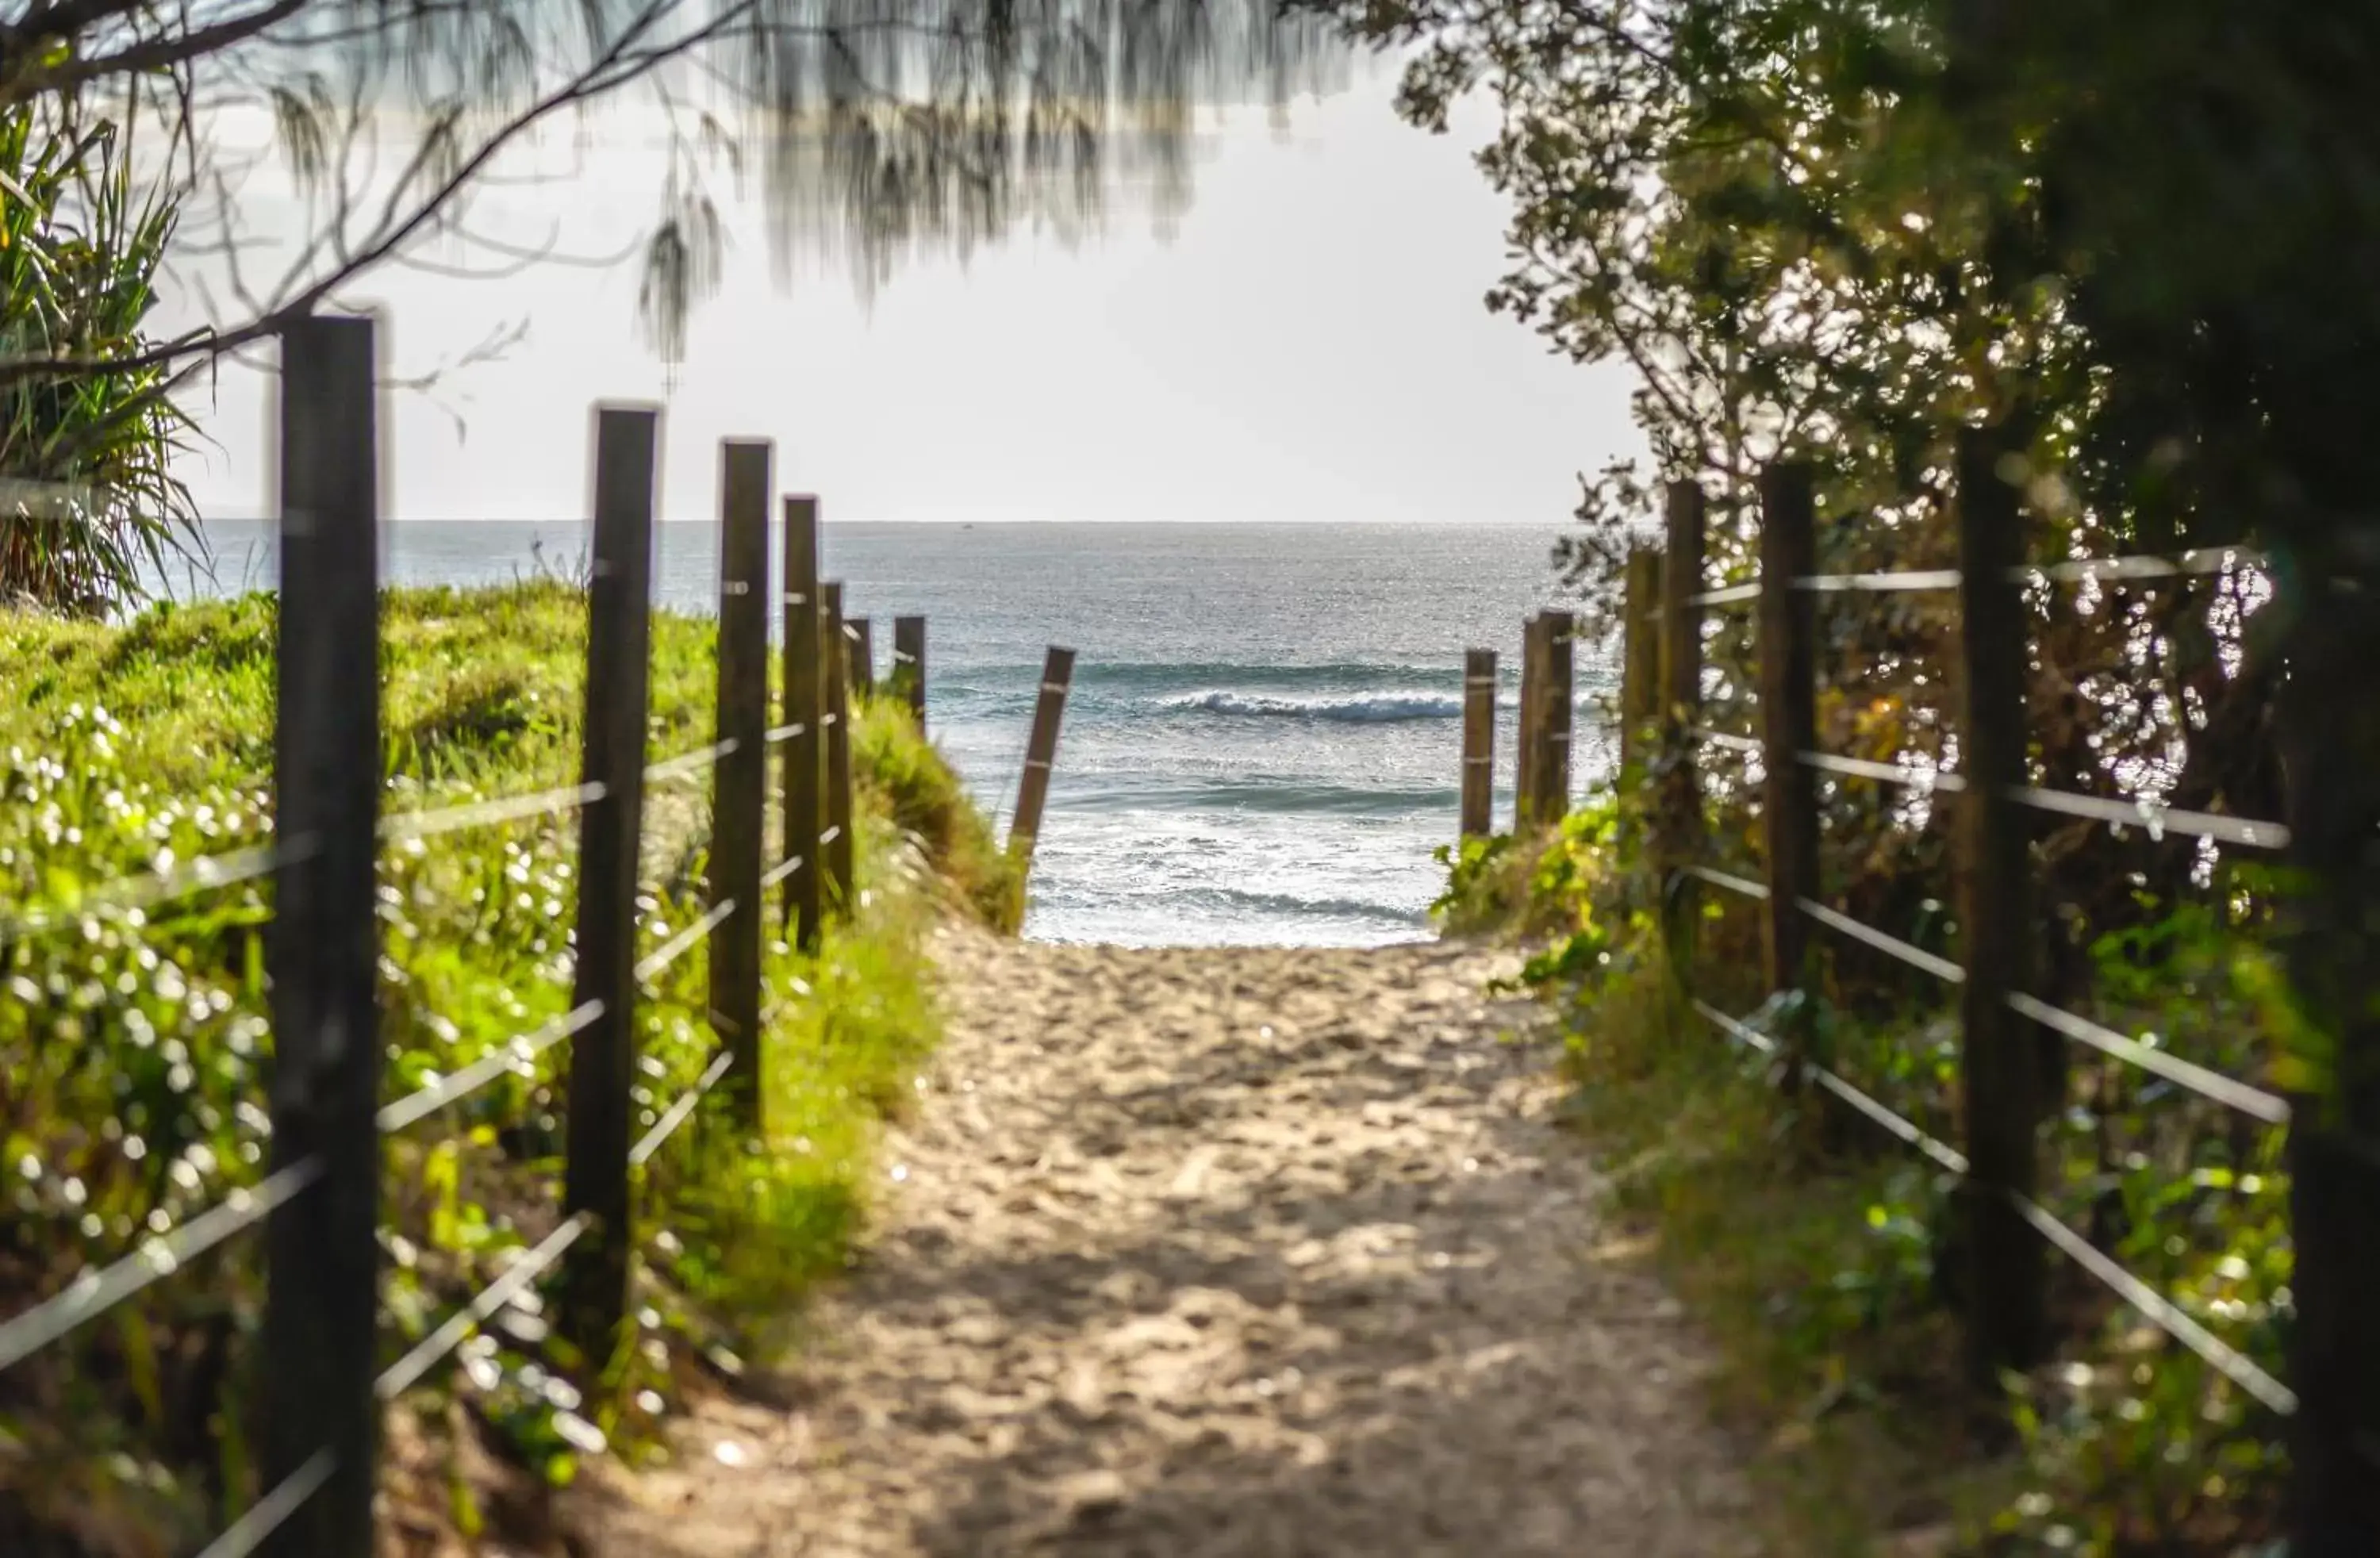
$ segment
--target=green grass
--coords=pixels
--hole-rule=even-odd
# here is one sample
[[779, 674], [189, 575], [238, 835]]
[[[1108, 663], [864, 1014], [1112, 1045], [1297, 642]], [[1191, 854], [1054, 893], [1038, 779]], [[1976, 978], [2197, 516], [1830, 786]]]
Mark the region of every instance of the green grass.
[[[1565, 1016], [1575, 1119], [1610, 1167], [1619, 1203], [1665, 1278], [1719, 1347], [1718, 1406], [1751, 1443], [1773, 1552], [1784, 1554], [2064, 1552], [2078, 1558], [2216, 1558], [2265, 1550], [2277, 1528], [2286, 1473], [2283, 1422], [2066, 1262], [2049, 1265], [2056, 1355], [2028, 1375], [1976, 1386], [1963, 1378], [1959, 1312], [1970, 1277], [1956, 1247], [1951, 1183], [1927, 1162], [1844, 1108], [1827, 1114], [1788, 1092], [1774, 1064], [1734, 1043], [1684, 1003], [1681, 987], [1737, 1015], [1761, 1006], [1761, 920], [1739, 900], [1702, 894], [1693, 924], [1692, 980], [1676, 980], [1653, 929], [1657, 907], [1628, 810], [1607, 794], [1528, 846], [1476, 840], [1453, 856], [1439, 918], [1451, 929], [1524, 934], [1540, 943], [1522, 976]], [[2290, 1258], [2278, 1138], [2095, 1056], [2076, 1054], [2065, 1108], [2044, 1123], [2039, 1202], [2267, 1369], [2281, 1367]], [[2257, 1075], [2273, 1028], [2269, 960], [2205, 909], [2189, 908], [2095, 944], [2091, 1009], [2199, 1063], [2234, 1075]], [[1958, 1019], [1932, 992], [1918, 1000], [1822, 950], [1813, 1017], [1817, 1045], [1849, 1081], [1941, 1138], [1958, 1139]]]
[[1721, 1419], [1743, 1437], [1768, 1549], [1786, 1558], [1847, 1558], [1877, 1551], [1887, 1534], [1972, 1525], [1996, 1496], [1995, 1470], [1964, 1434], [1955, 1326], [1931, 1295], [1933, 1255], [1925, 1218], [1911, 1210], [1942, 1193], [1933, 1177], [1889, 1156], [1807, 1157], [1795, 1119], [1763, 1065], [1673, 1001], [1667, 975], [1639, 939], [1623, 937], [1613, 972], [1571, 1016], [1572, 1117], [1607, 1163], [1620, 1217], [1719, 1353], [1713, 1403]]
[[[82, 912], [82, 895], [115, 876], [266, 841], [273, 682], [272, 603], [155, 608], [119, 629], [32, 615], [0, 616], [10, 695], [0, 709], [0, 901], [53, 927], [0, 940], [0, 1313], [10, 1313], [260, 1178], [270, 1048], [260, 933], [268, 918], [265, 884], [241, 884], [138, 915]], [[1022, 891], [984, 822], [901, 710], [867, 707], [855, 722], [859, 888], [853, 913], [813, 957], [771, 940], [765, 961], [764, 1140], [747, 1140], [707, 1108], [642, 1171], [639, 1345], [585, 1399], [561, 1381], [587, 1376], [533, 1315], [511, 1314], [400, 1407], [389, 1476], [468, 1533], [484, 1519], [450, 1442], [472, 1433], [551, 1485], [592, 1450], [642, 1456], [693, 1381], [785, 1343], [785, 1314], [809, 1283], [842, 1267], [866, 1212], [878, 1124], [901, 1107], [938, 1031], [922, 942], [931, 917], [956, 907], [1010, 926]], [[261, 1268], [251, 1237], [196, 1262], [68, 1342], [0, 1376], [0, 1533], [67, 1533], [85, 1551], [187, 1550], [252, 1500]], [[382, 863], [383, 1098], [486, 1057], [567, 1007], [576, 821], [562, 815], [386, 847]], [[383, 710], [390, 812], [574, 780], [586, 608], [574, 590], [540, 581], [488, 591], [395, 591], [384, 603]], [[392, 1358], [557, 1222], [561, 1044], [387, 1143], [384, 1357]], [[639, 1008], [638, 1117], [649, 1124], [693, 1082], [711, 1055], [699, 947], [648, 986]], [[700, 914], [708, 785], [700, 777], [650, 795], [639, 936], [648, 950]], [[660, 759], [710, 741], [715, 669], [710, 624], [665, 615], [654, 620], [650, 754]]]
[[1014, 932], [1021, 924], [1025, 907], [1025, 871], [997, 843], [989, 818], [968, 799], [955, 773], [918, 734], [915, 721], [897, 700], [886, 698], [862, 703], [853, 723], [854, 772], [868, 774], [887, 824], [916, 838], [959, 907], [993, 928]]
[[[1654, 931], [1655, 907], [1629, 863], [1638, 838], [1625, 813], [1605, 797], [1537, 838], [1473, 840], [1444, 853], [1450, 880], [1435, 913], [1449, 933], [1521, 937], [1534, 948], [1519, 980], [1560, 1008], [1565, 1032], [1566, 1115], [1604, 1163], [1621, 1235], [1607, 1256], [1646, 1260], [1693, 1317], [1718, 1353], [1711, 1407], [1744, 1446], [1760, 1533], [1779, 1558], [1848, 1558], [1875, 1552], [1886, 1533], [1941, 1527], [1970, 1512], [1976, 1456], [1960, 1439], [1961, 1414], [1943, 1407], [1956, 1393], [1957, 1335], [1931, 1292], [1933, 1253], [1919, 1210], [1940, 1187], [1896, 1158], [1816, 1153], [1762, 1061], [1729, 1042], [1681, 1000]], [[1702, 952], [1706, 978], [1735, 985], [1760, 961], [1737, 921], [1711, 920]], [[1725, 1006], [1742, 991], [1704, 990]]]

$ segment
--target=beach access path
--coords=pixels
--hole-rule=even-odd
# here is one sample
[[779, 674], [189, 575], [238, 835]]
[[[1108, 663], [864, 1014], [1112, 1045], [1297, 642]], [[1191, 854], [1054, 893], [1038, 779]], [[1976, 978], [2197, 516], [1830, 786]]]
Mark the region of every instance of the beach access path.
[[1024, 1552], [1187, 1558], [1454, 1554], [1726, 1558], [1758, 1551], [1738, 1456], [1704, 1414], [1704, 1347], [1645, 1266], [1643, 1247], [1604, 1223], [1594, 1163], [1553, 1117], [1560, 1096], [1539, 1007], [1485, 993], [1512, 955], [1451, 943], [1368, 950], [1130, 949], [1018, 943], [952, 926], [937, 941], [952, 1023], [910, 1119], [886, 1144], [872, 1241], [848, 1281], [823, 1297], [778, 1403], [715, 1400], [691, 1415], [675, 1464], [634, 1479], [633, 1503], [606, 1515], [599, 1550], [657, 1558], [980, 1558]]

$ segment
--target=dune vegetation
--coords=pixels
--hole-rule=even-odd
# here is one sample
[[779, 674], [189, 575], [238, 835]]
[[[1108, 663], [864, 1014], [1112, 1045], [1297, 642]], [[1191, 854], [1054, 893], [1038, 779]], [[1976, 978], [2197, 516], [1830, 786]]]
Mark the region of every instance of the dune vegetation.
[[[2059, 1271], [2053, 1295], [2056, 1354], [2036, 1369], [1980, 1391], [1963, 1379], [1958, 1314], [1964, 1277], [1954, 1176], [1872, 1125], [1787, 1087], [1782, 1063], [1726, 1036], [1687, 1004], [1691, 992], [1765, 1027], [1758, 919], [1710, 896], [1700, 903], [1686, 977], [1663, 944], [1639, 806], [1606, 788], [1550, 834], [1475, 840], [1444, 852], [1451, 876], [1437, 914], [1451, 933], [1523, 935], [1534, 950], [1519, 981], [1555, 1005], [1565, 1024], [1571, 1116], [1603, 1157], [1617, 1204], [1653, 1245], [1667, 1282], [1717, 1342], [1723, 1364], [1714, 1394], [1723, 1418], [1745, 1434], [1779, 1550], [1815, 1554], [2070, 1552], [2228, 1555], [2267, 1551], [2284, 1514], [2287, 1423], [2078, 1272]], [[2291, 1261], [2279, 1140], [2177, 1089], [2080, 1060], [2065, 1108], [2043, 1131], [2043, 1204], [2091, 1235], [2213, 1333], [2269, 1369], [2282, 1367]], [[2089, 945], [2095, 1014], [2155, 1035], [2173, 1054], [2234, 1074], [2261, 1075], [2277, 1064], [2271, 971], [2260, 940], [2183, 905], [2146, 926], [2107, 932]], [[1859, 1086], [1938, 1136], [1956, 1140], [1958, 1020], [1929, 990], [1830, 955], [1814, 1004], [1822, 1052]]]
[[[271, 1053], [261, 935], [271, 910], [267, 878], [131, 910], [103, 908], [93, 891], [115, 879], [269, 843], [274, 603], [254, 595], [214, 604], [155, 606], [118, 627], [31, 614], [0, 616], [11, 695], [0, 707], [0, 890], [11, 909], [0, 934], [0, 1119], [10, 1211], [0, 1230], [0, 1313], [10, 1314], [174, 1230], [262, 1175]], [[1013, 929], [1021, 886], [982, 817], [901, 707], [868, 703], [854, 720], [858, 848], [855, 902], [813, 956], [771, 939], [765, 955], [764, 1140], [738, 1140], [705, 1111], [641, 1169], [638, 1346], [595, 1391], [528, 1298], [398, 1403], [389, 1418], [387, 1476], [409, 1522], [470, 1533], [500, 1507], [570, 1480], [590, 1455], [635, 1458], [658, 1450], [662, 1422], [705, 1374], [741, 1372], [784, 1345], [791, 1300], [845, 1260], [867, 1207], [875, 1124], [901, 1108], [939, 1030], [924, 943], [937, 915], [963, 912]], [[561, 1087], [569, 1046], [518, 1046], [569, 1006], [575, 819], [559, 813], [383, 846], [381, 868], [384, 1101], [515, 1047], [516, 1062], [492, 1085], [388, 1134], [382, 1361], [395, 1358], [558, 1223]], [[0, 1376], [0, 1550], [97, 1554], [188, 1552], [252, 1502], [263, 1271], [254, 1237], [236, 1238]], [[383, 599], [384, 815], [571, 783], [577, 768], [585, 597], [550, 579], [488, 590], [394, 590]], [[646, 809], [639, 946], [656, 947], [700, 916], [708, 821], [707, 774], [651, 786]], [[649, 1128], [711, 1058], [699, 943], [643, 987], [637, 1129]], [[659, 761], [711, 740], [714, 633], [707, 621], [664, 614], [654, 620], [649, 753]]]

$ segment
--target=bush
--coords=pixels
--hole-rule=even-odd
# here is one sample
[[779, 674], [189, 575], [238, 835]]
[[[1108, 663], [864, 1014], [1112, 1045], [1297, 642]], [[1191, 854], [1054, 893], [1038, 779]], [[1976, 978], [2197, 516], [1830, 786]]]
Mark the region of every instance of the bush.
[[917, 838], [938, 869], [938, 875], [962, 907], [992, 929], [1013, 932], [1021, 923], [1025, 907], [1026, 873], [1021, 864], [996, 842], [990, 820], [969, 799], [958, 776], [923, 736], [907, 706], [894, 698], [883, 697], [859, 700], [854, 722], [853, 761], [856, 771], [866, 773], [891, 825]]
[[[1610, 1158], [1620, 1205], [1656, 1233], [1666, 1275], [1707, 1323], [1729, 1360], [1722, 1397], [1770, 1446], [1755, 1464], [1769, 1476], [1784, 1551], [1852, 1553], [1898, 1524], [1959, 1530], [1968, 1553], [2054, 1550], [2095, 1558], [2231, 1558], [2274, 1538], [2287, 1475], [2281, 1421], [2071, 1268], [2053, 1265], [2059, 1355], [1999, 1397], [1968, 1387], [1957, 1367], [1962, 1284], [1951, 1179], [1816, 1089], [1791, 1090], [1776, 1061], [1731, 1040], [1686, 1004], [1688, 991], [1762, 1029], [1784, 1016], [1788, 997], [1761, 1004], [1757, 915], [1738, 897], [1702, 892], [1690, 978], [1679, 979], [1656, 930], [1651, 875], [1621, 809], [1598, 801], [1531, 852], [1506, 839], [1470, 842], [1452, 858], [1441, 914], [1451, 923], [1524, 930], [1537, 944], [1520, 979], [1566, 1011], [1573, 1114]], [[2081, 1050], [2067, 1058], [2066, 1109], [2044, 1126], [2041, 1201], [2216, 1335], [2272, 1371], [2286, 1345], [2290, 1257], [2281, 1135], [2118, 1062]], [[2141, 902], [2136, 922], [2092, 943], [2089, 1010], [2185, 1060], [2239, 1076], [2265, 1070], [2286, 1022], [2258, 929], [2270, 887], [2235, 866], [2230, 904]], [[1940, 1138], [1958, 1139], [1959, 1036], [1955, 1011], [1822, 943], [1818, 982], [1803, 998], [1816, 1053], [1852, 1084]]]
[[[142, 594], [142, 565], [158, 566], [169, 552], [188, 552], [196, 539], [196, 506], [168, 465], [192, 427], [169, 396], [176, 383], [161, 366], [21, 378], [0, 386], [0, 596], [79, 615], [98, 615]], [[22, 105], [0, 111], [0, 357], [53, 355], [83, 362], [131, 359], [151, 345], [141, 327], [157, 300], [156, 278], [176, 216], [171, 203], [136, 204], [115, 126]]]
[[[0, 926], [0, 1142], [8, 1175], [0, 1234], [0, 1313], [14, 1313], [262, 1177], [271, 1051], [261, 944], [270, 891], [257, 881], [135, 914], [89, 911], [90, 890], [120, 875], [268, 840], [274, 604], [258, 598], [151, 611], [122, 628], [0, 613], [0, 656], [17, 674], [0, 713], [0, 892], [20, 918]], [[878, 1125], [903, 1107], [940, 1030], [923, 942], [947, 858], [962, 899], [981, 901], [1002, 879], [986, 824], [915, 728], [856, 743], [857, 909], [812, 956], [767, 943], [762, 1140], [705, 1110], [640, 1170], [638, 1345], [583, 1398], [586, 1369], [530, 1317], [508, 1313], [393, 1412], [391, 1483], [466, 1531], [485, 1518], [437, 1445], [484, 1441], [538, 1488], [567, 1480], [588, 1454], [651, 1454], [698, 1359], [763, 1355], [786, 1341], [785, 1311], [810, 1282], [841, 1267], [864, 1218]], [[0, 1547], [83, 1554], [191, 1550], [252, 1502], [262, 1272], [255, 1241], [240, 1238], [0, 1377]], [[568, 1007], [576, 819], [548, 815], [389, 846], [381, 857], [382, 1097], [393, 1099], [504, 1051]], [[552, 785], [575, 772], [586, 605], [566, 587], [544, 581], [487, 591], [394, 590], [383, 603], [390, 811]], [[554, 1225], [565, 1046], [555, 1045], [387, 1141], [383, 1362], [416, 1341]], [[705, 961], [698, 944], [642, 992], [635, 1106], [640, 1133], [691, 1086], [712, 1058]], [[648, 949], [698, 918], [709, 828], [693, 785], [650, 810], [638, 932]], [[711, 624], [665, 614], [654, 619], [651, 744], [657, 758], [709, 742], [715, 674]]]

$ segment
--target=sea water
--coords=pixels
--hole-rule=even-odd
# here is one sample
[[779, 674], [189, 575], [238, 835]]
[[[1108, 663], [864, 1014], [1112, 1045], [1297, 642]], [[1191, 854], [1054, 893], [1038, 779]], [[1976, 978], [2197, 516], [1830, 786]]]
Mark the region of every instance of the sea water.
[[[1427, 907], [1444, 881], [1431, 852], [1456, 834], [1463, 650], [1489, 646], [1500, 652], [1497, 817], [1509, 822], [1521, 623], [1535, 609], [1561, 602], [1553, 525], [829, 524], [821, 535], [822, 576], [844, 580], [846, 612], [873, 618], [879, 676], [887, 671], [894, 615], [929, 618], [929, 732], [1004, 830], [1049, 644], [1078, 653], [1031, 882], [1028, 936], [1126, 943], [1370, 944], [1427, 936]], [[577, 567], [587, 544], [584, 524], [407, 522], [389, 526], [384, 576], [393, 584], [481, 584]], [[684, 521], [661, 526], [656, 596], [670, 608], [708, 613], [718, 590], [716, 528]], [[268, 526], [211, 524], [212, 579], [176, 564], [165, 582], [179, 596], [271, 587], [275, 572]], [[1592, 715], [1614, 680], [1608, 656], [1580, 643], [1573, 785], [1585, 789], [1611, 761], [1603, 722]]]

